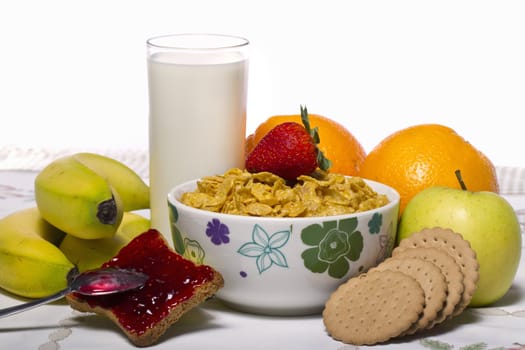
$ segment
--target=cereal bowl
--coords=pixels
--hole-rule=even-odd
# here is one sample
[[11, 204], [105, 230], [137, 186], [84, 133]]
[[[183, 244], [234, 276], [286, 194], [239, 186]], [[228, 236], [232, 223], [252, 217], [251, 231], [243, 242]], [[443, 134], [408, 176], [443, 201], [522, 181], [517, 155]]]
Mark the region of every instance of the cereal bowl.
[[183, 193], [195, 191], [198, 179], [175, 187], [168, 193], [168, 203], [174, 248], [177, 252], [198, 263], [205, 263], [217, 269], [224, 277], [225, 285], [216, 295], [224, 304], [238, 310], [258, 314], [288, 316], [320, 313], [331, 293], [342, 283], [376, 265], [390, 255], [395, 239], [399, 207], [399, 194], [389, 186], [369, 180], [364, 181], [376, 192], [387, 196], [389, 203], [379, 208], [350, 214], [294, 218], [249, 216], [219, 213], [191, 207], [182, 203], [180, 199]]

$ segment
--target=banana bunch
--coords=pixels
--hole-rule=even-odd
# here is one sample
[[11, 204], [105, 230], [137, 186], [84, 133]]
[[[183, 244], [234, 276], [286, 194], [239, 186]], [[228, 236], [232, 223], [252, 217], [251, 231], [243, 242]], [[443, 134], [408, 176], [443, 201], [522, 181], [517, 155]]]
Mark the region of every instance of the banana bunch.
[[121, 223], [123, 212], [149, 208], [149, 188], [139, 176], [131, 169], [117, 160], [93, 153], [78, 153], [54, 160], [38, 174], [35, 180], [35, 199], [40, 213], [44, 219], [54, 226], [69, 234], [82, 239], [96, 239], [112, 237]]
[[87, 269], [98, 268], [101, 264], [115, 256], [118, 251], [136, 236], [150, 228], [150, 220], [138, 214], [127, 212], [123, 213], [123, 220], [116, 233], [113, 237], [104, 239], [86, 240], [69, 235], [51, 225], [42, 218], [37, 207], [20, 210], [0, 219], [0, 287], [16, 295], [31, 298], [38, 298], [47, 296], [57, 292], [66, 287], [66, 280], [68, 272], [76, 265], [79, 270], [83, 271]]
[[22, 297], [37, 298], [48, 296], [65, 288], [67, 283], [67, 273], [77, 265], [81, 270], [98, 267], [113, 256], [134, 237], [150, 228], [150, 220], [131, 211], [149, 208], [149, 188], [135, 172], [120, 162], [104, 156], [90, 153], [79, 153], [55, 160], [42, 170], [35, 179], [35, 199], [38, 206], [20, 210], [0, 219], [0, 288]]

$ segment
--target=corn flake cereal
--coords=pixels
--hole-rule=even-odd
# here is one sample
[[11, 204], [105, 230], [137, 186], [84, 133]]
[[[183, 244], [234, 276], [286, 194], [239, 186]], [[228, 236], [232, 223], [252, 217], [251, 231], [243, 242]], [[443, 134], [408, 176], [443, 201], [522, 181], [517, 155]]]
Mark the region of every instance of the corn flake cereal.
[[389, 202], [386, 195], [378, 194], [372, 189], [360, 177], [348, 177], [338, 174], [317, 173], [312, 176], [300, 176], [294, 186], [289, 186], [283, 178], [268, 172], [252, 173], [236, 168], [232, 168], [222, 175], [208, 176], [201, 179], [197, 182], [197, 189], [193, 192], [187, 192], [182, 195], [181, 202], [195, 208], [216, 212], [240, 215], [274, 217], [303, 217], [336, 215], [364, 211], [384, 206]]

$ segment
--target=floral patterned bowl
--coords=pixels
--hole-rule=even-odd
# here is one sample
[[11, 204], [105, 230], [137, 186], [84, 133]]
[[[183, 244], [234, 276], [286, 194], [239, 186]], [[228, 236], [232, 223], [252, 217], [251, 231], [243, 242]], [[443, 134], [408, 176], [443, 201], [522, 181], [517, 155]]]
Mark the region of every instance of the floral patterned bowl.
[[388, 196], [390, 203], [383, 207], [359, 213], [333, 216], [300, 218], [257, 217], [215, 213], [186, 206], [178, 200], [184, 192], [193, 191], [196, 187], [196, 181], [187, 182], [172, 189], [168, 195], [168, 202], [173, 240], [176, 251], [195, 262], [211, 265], [224, 275], [225, 285], [216, 296], [232, 308], [253, 313], [271, 315], [303, 315], [321, 312], [328, 297], [340, 284], [376, 265], [390, 255], [395, 239], [399, 206], [399, 194], [393, 189], [383, 184], [365, 180], [376, 191]]

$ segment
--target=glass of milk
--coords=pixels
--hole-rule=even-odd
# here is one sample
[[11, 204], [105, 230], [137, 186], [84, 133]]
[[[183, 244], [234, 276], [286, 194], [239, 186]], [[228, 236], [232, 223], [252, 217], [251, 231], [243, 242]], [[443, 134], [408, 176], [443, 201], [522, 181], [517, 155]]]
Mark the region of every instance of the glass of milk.
[[244, 167], [244, 147], [246, 128], [246, 112], [249, 46], [249, 41], [241, 37], [215, 34], [175, 34], [154, 37], [147, 40], [147, 52], [149, 103], [149, 169], [151, 216], [152, 227], [158, 229], [171, 243], [167, 199], [167, 194], [172, 187], [180, 183], [205, 176], [224, 173], [228, 169], [234, 167]]

